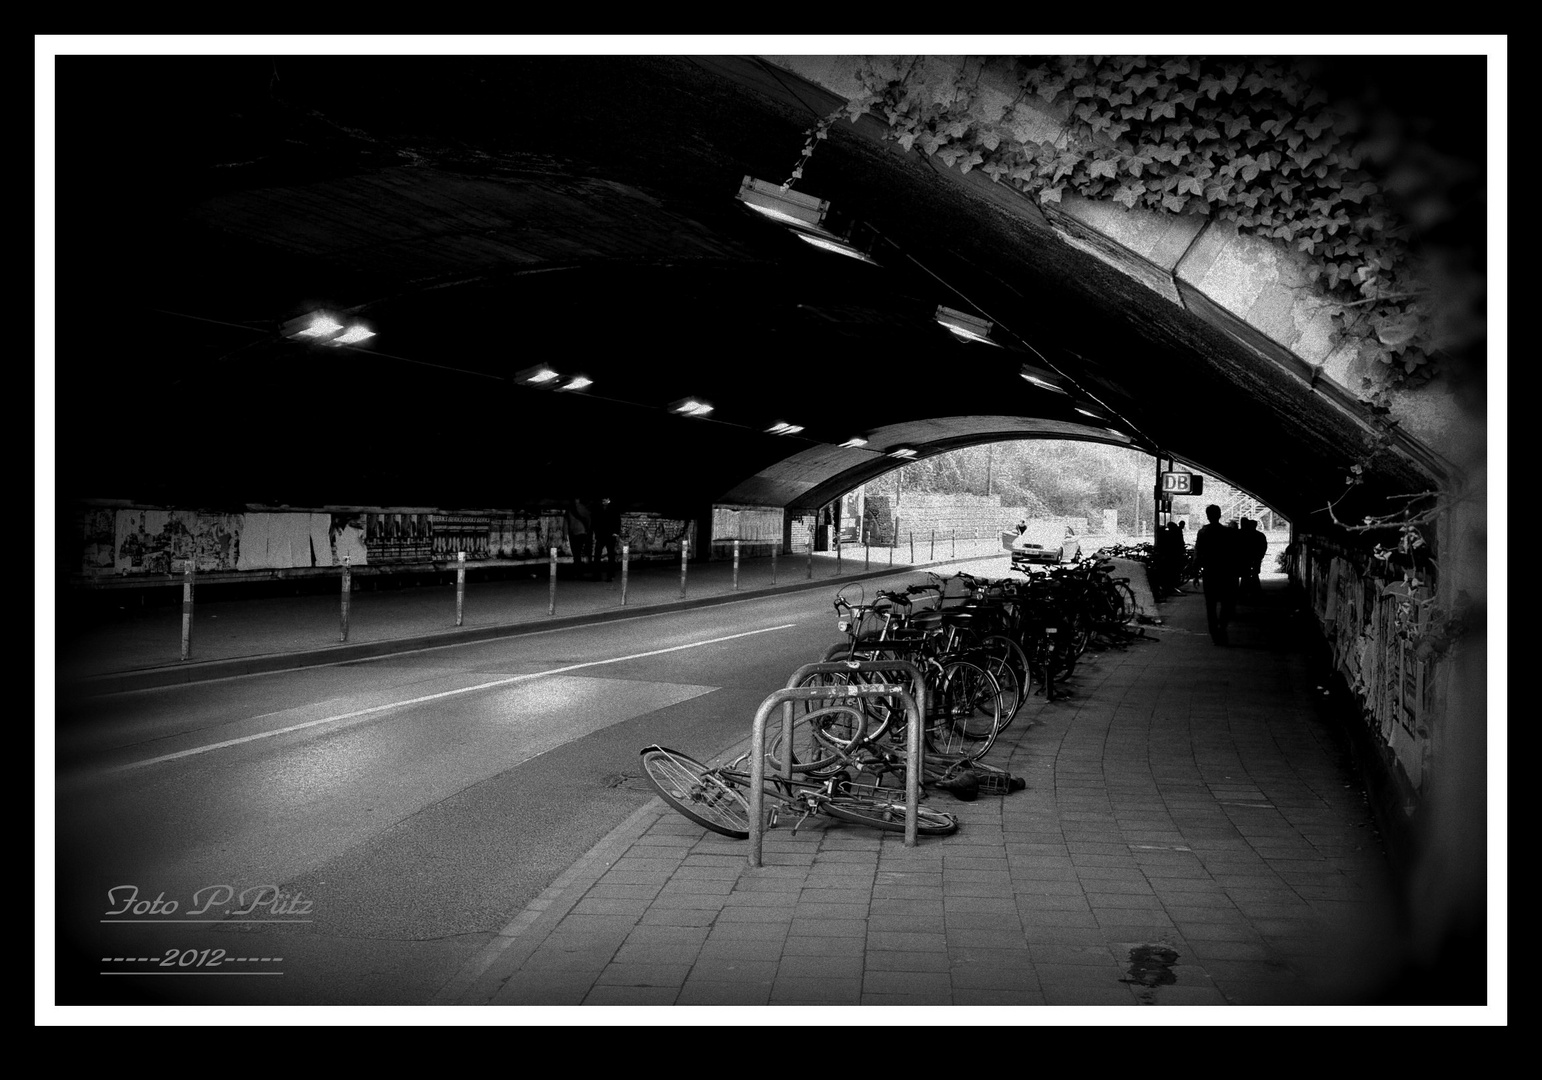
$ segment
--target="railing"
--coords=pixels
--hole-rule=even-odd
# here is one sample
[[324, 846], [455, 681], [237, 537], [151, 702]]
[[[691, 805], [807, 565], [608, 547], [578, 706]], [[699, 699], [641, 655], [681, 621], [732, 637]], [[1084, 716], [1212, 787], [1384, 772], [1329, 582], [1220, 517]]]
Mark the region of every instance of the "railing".
[[[787, 687], [768, 696], [757, 709], [751, 728], [751, 777], [749, 797], [749, 866], [762, 867], [766, 770], [765, 736], [768, 717], [778, 705], [783, 706], [783, 745], [790, 749], [783, 761], [784, 775], [790, 779], [794, 721], [793, 702], [802, 701], [881, 697], [898, 698], [906, 718], [907, 745], [905, 787], [906, 820], [904, 845], [912, 848], [917, 842], [920, 771], [923, 751], [921, 737], [925, 713], [924, 677], [914, 663], [886, 660], [804, 664], [790, 676]], [[909, 678], [911, 687], [881, 684], [844, 684], [799, 686], [808, 676], [826, 673], [865, 673], [900, 672]]]

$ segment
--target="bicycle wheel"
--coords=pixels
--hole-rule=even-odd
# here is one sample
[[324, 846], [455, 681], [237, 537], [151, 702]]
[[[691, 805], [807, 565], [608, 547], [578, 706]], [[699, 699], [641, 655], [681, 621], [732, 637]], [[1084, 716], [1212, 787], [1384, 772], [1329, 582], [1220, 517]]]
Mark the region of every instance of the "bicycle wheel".
[[794, 716], [790, 749], [787, 744], [787, 731], [784, 717], [778, 709], [767, 718], [766, 764], [769, 771], [780, 774], [789, 771], [795, 774], [829, 775], [839, 771], [849, 760], [851, 752], [864, 741], [868, 719], [858, 707], [848, 704], [828, 704]]
[[1131, 586], [1126, 582], [1113, 582], [1114, 589], [1118, 598], [1120, 607], [1119, 620], [1120, 624], [1127, 624], [1134, 620], [1140, 609], [1140, 605]]
[[[906, 827], [906, 807], [903, 798], [890, 799], [879, 797], [837, 795], [822, 803], [823, 809], [831, 816], [841, 820], [882, 830], [903, 832]], [[959, 822], [954, 815], [922, 805], [917, 807], [917, 834], [930, 836], [949, 835], [958, 830]]]
[[929, 694], [929, 715], [923, 733], [928, 749], [938, 753], [955, 754], [973, 759], [988, 752], [1001, 729], [1001, 692], [999, 686], [986, 668], [970, 660], [957, 659], [943, 662], [936, 686]]
[[690, 820], [714, 832], [737, 839], [746, 839], [749, 835], [749, 805], [738, 788], [723, 776], [687, 755], [661, 747], [649, 747], [642, 752], [644, 771], [657, 793], [674, 809]]
[[1031, 683], [1030, 667], [1027, 655], [1019, 644], [1011, 638], [1004, 635], [988, 635], [981, 643], [980, 651], [991, 659], [990, 670], [1002, 685], [1004, 697], [1001, 727], [1006, 728], [1019, 712], [1027, 696]]

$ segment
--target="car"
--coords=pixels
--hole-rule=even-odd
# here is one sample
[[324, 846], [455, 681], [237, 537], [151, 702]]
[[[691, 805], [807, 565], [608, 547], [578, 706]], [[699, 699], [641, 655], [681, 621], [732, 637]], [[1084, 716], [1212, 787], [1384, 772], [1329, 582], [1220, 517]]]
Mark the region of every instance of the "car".
[[1011, 543], [1011, 569], [1025, 569], [1029, 567], [1058, 565], [1080, 556], [1080, 546], [1069, 526], [1062, 524], [1033, 524]]

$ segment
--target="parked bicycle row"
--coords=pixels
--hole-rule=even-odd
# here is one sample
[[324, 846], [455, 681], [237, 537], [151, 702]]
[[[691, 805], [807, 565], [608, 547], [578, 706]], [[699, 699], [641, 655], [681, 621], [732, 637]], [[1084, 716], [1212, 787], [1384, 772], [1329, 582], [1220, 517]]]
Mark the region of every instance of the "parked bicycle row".
[[[982, 760], [1033, 698], [1046, 704], [1064, 696], [1079, 657], [1095, 645], [1122, 645], [1143, 636], [1132, 624], [1139, 609], [1128, 581], [1115, 576], [1110, 560], [1096, 556], [1027, 572], [1021, 580], [929, 574], [927, 582], [876, 593], [870, 603], [860, 582], [842, 587], [833, 603], [843, 640], [830, 647], [801, 679], [796, 672], [776, 715], [764, 727], [762, 799], [754, 799], [755, 747], [726, 765], [710, 767], [679, 751], [653, 745], [642, 750], [645, 773], [659, 794], [679, 813], [713, 831], [740, 838], [749, 837], [752, 800], [768, 806], [767, 828], [789, 813], [797, 815], [793, 829], [816, 813], [896, 832], [906, 826], [905, 778], [914, 746], [922, 790], [946, 791], [965, 800], [1022, 789], [1024, 781]], [[956, 815], [924, 804], [916, 809], [920, 835], [945, 835], [959, 828]]]

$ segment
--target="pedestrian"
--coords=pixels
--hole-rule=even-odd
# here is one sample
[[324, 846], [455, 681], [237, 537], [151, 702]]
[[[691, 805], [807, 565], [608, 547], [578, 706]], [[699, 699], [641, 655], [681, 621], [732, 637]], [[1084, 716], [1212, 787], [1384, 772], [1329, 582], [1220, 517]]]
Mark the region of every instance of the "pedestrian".
[[1261, 565], [1268, 548], [1268, 537], [1259, 529], [1257, 520], [1243, 518], [1241, 525], [1242, 555], [1242, 572], [1239, 594], [1252, 602], [1262, 596], [1261, 581]]
[[592, 540], [591, 529], [591, 514], [587, 505], [579, 499], [570, 500], [566, 513], [566, 525], [574, 568], [576, 576], [584, 576], [584, 563], [590, 558]]
[[613, 581], [619, 558], [618, 553], [620, 541], [621, 524], [619, 511], [610, 496], [600, 498], [592, 522], [595, 547], [594, 552], [594, 562], [598, 565], [603, 559], [604, 581]]
[[1234, 614], [1241, 564], [1240, 531], [1220, 523], [1220, 507], [1211, 503], [1205, 511], [1209, 523], [1200, 529], [1194, 545], [1195, 563], [1201, 578], [1206, 609], [1207, 625], [1214, 644], [1228, 645], [1228, 626]]
[[1019, 536], [1023, 535], [1027, 530], [1027, 525], [1026, 520], [1020, 520], [1016, 526], [1016, 531]]

